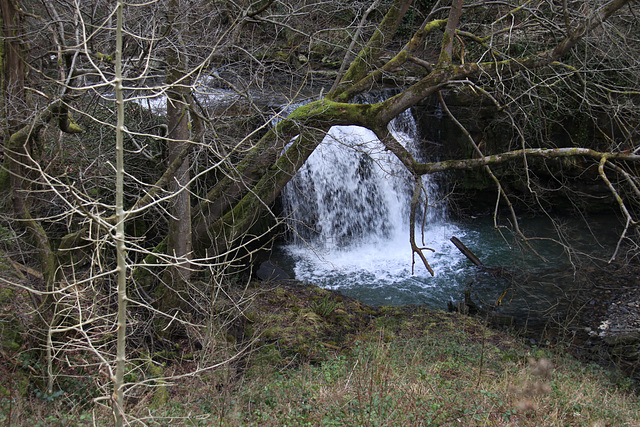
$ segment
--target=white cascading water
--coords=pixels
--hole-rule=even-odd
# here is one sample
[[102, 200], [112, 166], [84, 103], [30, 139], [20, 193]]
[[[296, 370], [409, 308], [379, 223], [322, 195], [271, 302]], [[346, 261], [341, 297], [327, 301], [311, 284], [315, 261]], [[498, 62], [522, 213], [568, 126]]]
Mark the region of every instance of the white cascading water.
[[[294, 273], [297, 279], [344, 291], [357, 287], [368, 289], [393, 286], [425, 290], [436, 285], [417, 256], [414, 275], [412, 272], [412, 256], [409, 240], [409, 206], [413, 189], [413, 180], [402, 164], [389, 152], [385, 150], [373, 132], [358, 126], [334, 126], [282, 194], [291, 232], [290, 243], [283, 248], [292, 259]], [[436, 252], [424, 251], [437, 276], [455, 265], [460, 257], [449, 241], [450, 237], [456, 233], [455, 227], [444, 222], [444, 206], [438, 203], [438, 192], [435, 185], [425, 177], [425, 187], [429, 202], [424, 231], [424, 244]], [[390, 124], [389, 130], [415, 157], [420, 158], [417, 146], [417, 127], [411, 112], [406, 112]], [[421, 246], [421, 231], [417, 230], [416, 236]], [[376, 297], [373, 302], [383, 303]]]

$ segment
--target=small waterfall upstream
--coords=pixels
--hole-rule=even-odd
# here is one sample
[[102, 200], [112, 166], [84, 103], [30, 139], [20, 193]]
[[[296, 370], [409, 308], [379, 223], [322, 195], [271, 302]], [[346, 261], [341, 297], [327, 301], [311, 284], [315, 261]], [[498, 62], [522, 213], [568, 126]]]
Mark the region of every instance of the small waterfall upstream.
[[[334, 126], [328, 133], [322, 143], [286, 188], [282, 196], [290, 230], [289, 243], [282, 248], [297, 279], [350, 293], [369, 303], [382, 304], [417, 303], [416, 293], [422, 294], [434, 303], [443, 299], [442, 289], [436, 289], [438, 280], [431, 277], [418, 258], [412, 275], [412, 255], [409, 242], [409, 207], [413, 189], [413, 179], [393, 154], [385, 150], [373, 132], [358, 126]], [[424, 233], [424, 244], [436, 252], [424, 251], [437, 276], [445, 275], [463, 258], [450, 243], [449, 238], [461, 230], [447, 222], [444, 204], [438, 202], [439, 194], [437, 185], [425, 176], [424, 188], [427, 194], [427, 204]], [[423, 159], [418, 147], [419, 137], [416, 124], [411, 112], [407, 111], [388, 125], [392, 133], [416, 158]], [[421, 229], [415, 235], [421, 237]]]

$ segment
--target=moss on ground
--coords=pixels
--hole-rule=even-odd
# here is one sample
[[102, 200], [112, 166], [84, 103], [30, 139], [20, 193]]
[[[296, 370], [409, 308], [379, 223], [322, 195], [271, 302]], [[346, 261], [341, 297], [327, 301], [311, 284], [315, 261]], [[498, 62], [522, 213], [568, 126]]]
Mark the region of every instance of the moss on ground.
[[[187, 344], [173, 355], [148, 354], [132, 364], [132, 380], [145, 381], [152, 386], [130, 395], [127, 413], [132, 417], [144, 417], [154, 425], [458, 425], [636, 425], [640, 419], [640, 400], [629, 382], [615, 372], [580, 362], [566, 354], [565, 344], [545, 348], [528, 346], [516, 335], [489, 328], [479, 319], [418, 306], [372, 307], [336, 292], [294, 282], [278, 284], [254, 283], [246, 288], [228, 291], [229, 298], [219, 299], [212, 308], [216, 321], [198, 349]], [[36, 406], [22, 410], [20, 419], [34, 426], [44, 419], [48, 423], [57, 418], [78, 426], [95, 415], [97, 424], [109, 423], [109, 411], [86, 404], [63, 408], [60, 402], [36, 401]], [[241, 355], [214, 369], [201, 369], [236, 355], [239, 349], [246, 349]], [[8, 397], [17, 395], [5, 387], [0, 389], [5, 410]], [[239, 307], [237, 301], [248, 302]]]

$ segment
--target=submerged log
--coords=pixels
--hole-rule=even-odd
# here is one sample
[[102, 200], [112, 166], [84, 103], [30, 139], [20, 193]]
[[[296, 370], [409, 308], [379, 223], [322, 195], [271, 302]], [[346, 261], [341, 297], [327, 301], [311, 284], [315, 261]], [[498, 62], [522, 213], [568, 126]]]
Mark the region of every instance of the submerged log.
[[484, 267], [484, 265], [477, 256], [462, 243], [457, 237], [453, 236], [450, 240], [465, 256], [477, 266]]
[[512, 276], [513, 274], [508, 272], [502, 267], [490, 267], [483, 264], [477, 256], [460, 241], [457, 237], [453, 236], [450, 240], [467, 258], [483, 271], [490, 273], [496, 276]]
[[[452, 312], [458, 312], [462, 314], [483, 317], [490, 323], [494, 325], [505, 326], [512, 326], [515, 322], [514, 317], [507, 315], [500, 314], [495, 312], [506, 292], [502, 294], [495, 305], [489, 309], [483, 308], [472, 300], [470, 289], [466, 289], [464, 293], [464, 302], [459, 302], [453, 301], [448, 302], [448, 309]], [[454, 236], [450, 240], [463, 254], [481, 270], [497, 276], [511, 275], [501, 267], [486, 267], [478, 257], [461, 242], [458, 238]]]

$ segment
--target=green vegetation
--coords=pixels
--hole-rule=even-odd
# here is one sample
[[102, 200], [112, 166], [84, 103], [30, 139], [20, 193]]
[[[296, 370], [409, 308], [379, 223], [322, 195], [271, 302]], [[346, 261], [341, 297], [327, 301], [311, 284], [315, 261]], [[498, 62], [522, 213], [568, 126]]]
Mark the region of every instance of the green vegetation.
[[[263, 289], [263, 285], [253, 288], [244, 326], [238, 331], [237, 324], [198, 350], [168, 355], [140, 353], [140, 368], [130, 373], [149, 386], [136, 389], [127, 412], [132, 425], [256, 425], [280, 426], [319, 425], [408, 425], [575, 426], [636, 425], [640, 420], [640, 399], [627, 379], [614, 372], [569, 357], [562, 342], [551, 348], [528, 347], [515, 335], [487, 328], [480, 319], [413, 306], [372, 308], [346, 297], [311, 286], [295, 285]], [[78, 397], [78, 389], [87, 394], [88, 377], [81, 376], [66, 383], [68, 388], [50, 396], [25, 387], [28, 369], [14, 365], [13, 372], [7, 372], [10, 360], [4, 359], [3, 373], [21, 381], [0, 390], [0, 423], [15, 425], [109, 425], [109, 411]], [[250, 349], [239, 359], [212, 370], [198, 372], [195, 367], [206, 358], [218, 360], [251, 343]], [[179, 373], [196, 370], [197, 374], [181, 377]]]

